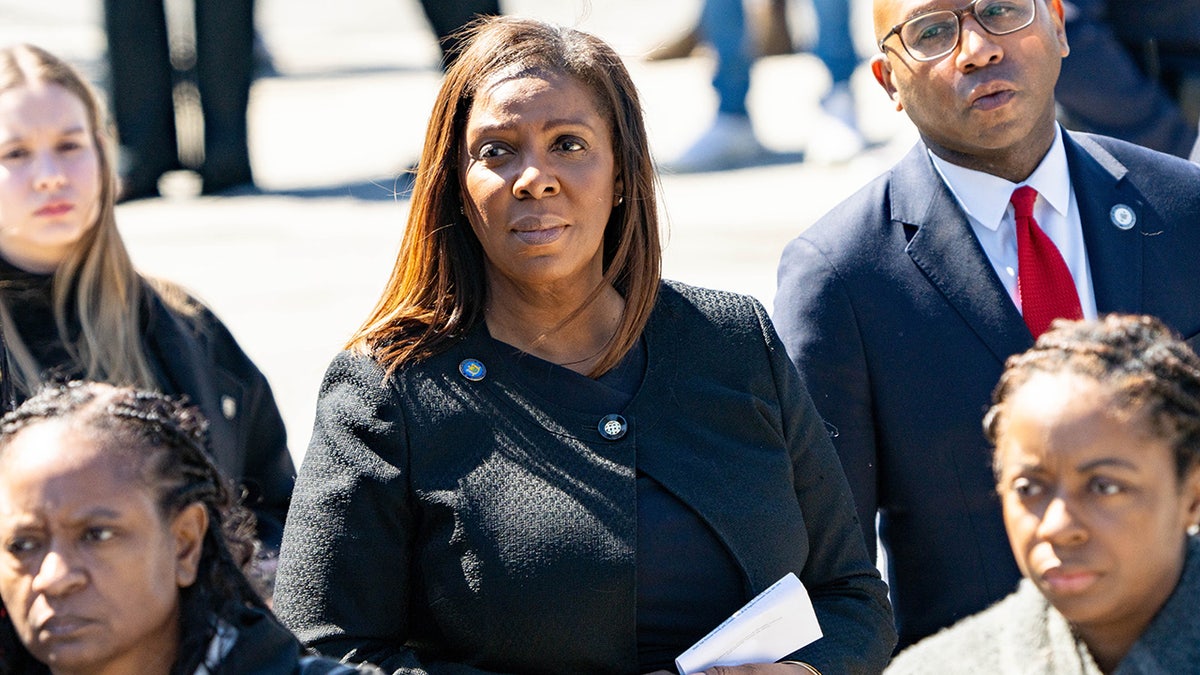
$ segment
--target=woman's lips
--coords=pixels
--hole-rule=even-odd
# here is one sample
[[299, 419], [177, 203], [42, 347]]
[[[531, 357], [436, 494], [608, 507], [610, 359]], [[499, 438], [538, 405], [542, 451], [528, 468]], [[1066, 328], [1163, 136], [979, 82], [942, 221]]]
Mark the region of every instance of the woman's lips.
[[1043, 582], [1050, 591], [1057, 594], [1068, 595], [1082, 593], [1089, 589], [1099, 577], [1097, 573], [1084, 570], [1065, 570], [1061, 568], [1055, 568], [1046, 571], [1041, 575]]
[[62, 639], [73, 635], [88, 625], [90, 621], [79, 617], [65, 616], [55, 616], [43, 622], [37, 627], [36, 632], [50, 638]]
[[514, 230], [513, 234], [526, 245], [535, 246], [550, 244], [557, 240], [565, 231], [566, 225], [557, 225], [559, 226], [544, 227], [535, 229], [521, 230]]
[[72, 204], [65, 202], [58, 202], [44, 206], [36, 211], [35, 215], [39, 216], [50, 217], [60, 216], [70, 212], [75, 208]]

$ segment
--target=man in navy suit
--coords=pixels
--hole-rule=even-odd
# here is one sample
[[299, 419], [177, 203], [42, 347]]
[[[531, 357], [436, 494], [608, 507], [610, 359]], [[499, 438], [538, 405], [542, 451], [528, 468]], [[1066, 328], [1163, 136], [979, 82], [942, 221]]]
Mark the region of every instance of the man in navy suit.
[[894, 167], [829, 213], [786, 247], [781, 261], [774, 319], [825, 420], [855, 494], [861, 524], [872, 550], [877, 533], [885, 548], [901, 647], [982, 609], [1011, 591], [1020, 577], [1004, 532], [981, 419], [1006, 358], [1031, 346], [1034, 338], [1024, 316], [1016, 221], [1009, 197], [1019, 185], [1037, 189], [1032, 216], [1057, 249], [1077, 312], [1087, 317], [1114, 311], [1156, 314], [1196, 345], [1200, 328], [1200, 166], [1112, 139], [1063, 131], [1055, 121], [1054, 86], [1068, 47], [1058, 0], [875, 0], [874, 23], [881, 53], [872, 60], [872, 71], [898, 109], [906, 112], [921, 134], [921, 142]]

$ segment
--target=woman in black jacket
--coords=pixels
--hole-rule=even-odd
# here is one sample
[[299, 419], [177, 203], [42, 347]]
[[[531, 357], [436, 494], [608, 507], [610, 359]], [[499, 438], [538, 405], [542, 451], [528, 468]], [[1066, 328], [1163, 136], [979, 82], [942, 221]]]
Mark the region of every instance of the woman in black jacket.
[[351, 674], [355, 669], [305, 654], [296, 639], [277, 622], [246, 575], [255, 547], [251, 514], [236, 503], [232, 487], [215, 466], [205, 450], [205, 420], [197, 410], [158, 393], [95, 383], [76, 382], [46, 389], [0, 420], [0, 569], [0, 592], [6, 611], [0, 622], [0, 673], [34, 675], [41, 673], [171, 675], [242, 675]]
[[306, 643], [329, 655], [374, 663], [391, 672], [637, 673], [661, 669], [755, 595], [791, 571], [811, 594], [824, 637], [768, 663], [729, 669], [767, 673], [869, 673], [882, 669], [895, 640], [884, 584], [866, 554], [848, 487], [824, 427], [760, 304], [750, 298], [662, 281], [654, 178], [640, 105], [629, 74], [611, 48], [592, 35], [508, 16], [478, 25], [446, 78], [434, 108], [411, 204], [408, 226], [391, 280], [370, 317], [328, 371], [321, 392], [314, 433], [287, 521], [276, 600], [281, 617]]
[[164, 282], [150, 282], [136, 272], [116, 227], [113, 201], [117, 186], [113, 169], [112, 141], [98, 97], [71, 66], [39, 48], [23, 45], [0, 50], [0, 320], [4, 349], [0, 357], [4, 406], [10, 409], [47, 381], [83, 378], [185, 395], [211, 419], [212, 454], [218, 465], [246, 491], [246, 503], [258, 516], [260, 538], [268, 549], [277, 549], [294, 475], [282, 421], [265, 379], [214, 314], [181, 290]]

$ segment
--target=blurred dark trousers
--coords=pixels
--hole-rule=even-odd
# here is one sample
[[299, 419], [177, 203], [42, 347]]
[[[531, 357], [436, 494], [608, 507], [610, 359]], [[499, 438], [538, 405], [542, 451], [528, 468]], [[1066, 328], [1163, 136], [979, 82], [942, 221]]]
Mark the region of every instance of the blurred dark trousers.
[[[171, 62], [163, 0], [104, 0], [112, 96], [112, 106], [126, 164], [126, 182], [134, 184], [155, 179], [165, 171], [180, 168], [176, 134], [175, 106], [172, 93], [174, 85], [189, 74], [175, 70]], [[204, 160], [198, 169], [207, 192], [251, 181], [246, 119], [252, 70], [254, 0], [193, 0], [195, 8], [194, 82], [199, 93], [204, 125]]]
[[452, 37], [457, 31], [479, 15], [499, 15], [500, 11], [498, 0], [421, 0], [422, 7], [436, 35], [443, 54], [442, 65], [444, 69], [453, 61], [452, 54], [459, 48], [459, 40]]

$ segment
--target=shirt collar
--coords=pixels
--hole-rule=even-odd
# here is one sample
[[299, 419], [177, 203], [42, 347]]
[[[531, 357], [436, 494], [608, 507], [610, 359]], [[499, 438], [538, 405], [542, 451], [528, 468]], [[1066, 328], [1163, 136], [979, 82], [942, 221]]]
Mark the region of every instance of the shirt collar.
[[1054, 142], [1033, 173], [1023, 183], [1013, 183], [994, 175], [956, 165], [946, 161], [929, 151], [930, 156], [937, 170], [966, 214], [979, 224], [993, 231], [997, 230], [1001, 224], [1013, 190], [1022, 185], [1032, 186], [1061, 217], [1067, 217], [1070, 201], [1070, 178], [1061, 128], [1056, 125]]

